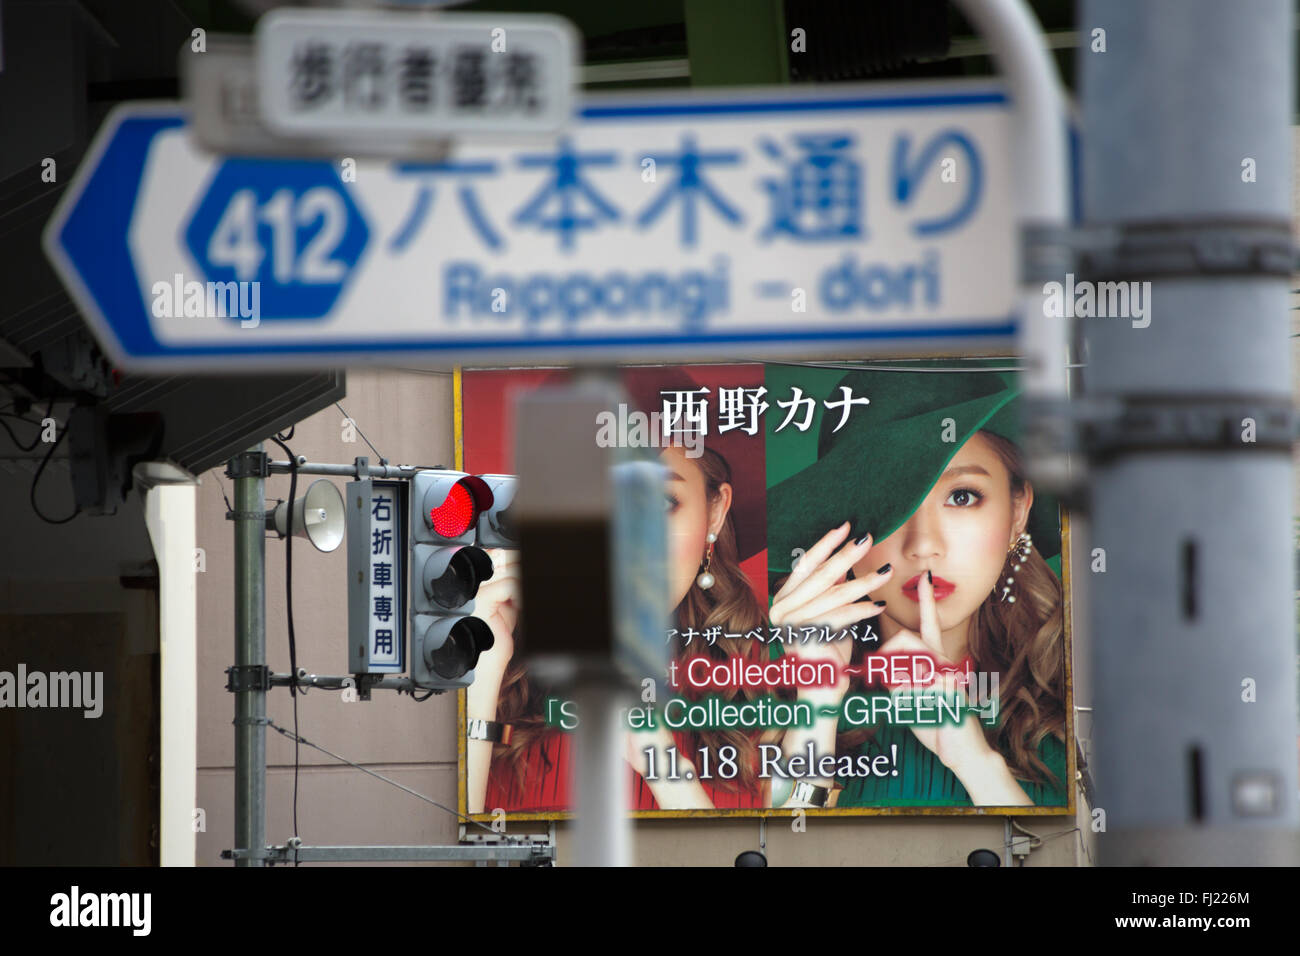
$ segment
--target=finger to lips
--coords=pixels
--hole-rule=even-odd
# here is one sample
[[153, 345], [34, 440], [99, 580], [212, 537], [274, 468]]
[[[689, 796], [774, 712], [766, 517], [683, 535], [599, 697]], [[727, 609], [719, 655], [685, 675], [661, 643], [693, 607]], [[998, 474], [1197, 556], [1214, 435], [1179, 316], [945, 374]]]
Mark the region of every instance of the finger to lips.
[[920, 611], [921, 639], [937, 654], [942, 655], [942, 640], [937, 605], [934, 596], [931, 572], [927, 571], [920, 579], [917, 587]]

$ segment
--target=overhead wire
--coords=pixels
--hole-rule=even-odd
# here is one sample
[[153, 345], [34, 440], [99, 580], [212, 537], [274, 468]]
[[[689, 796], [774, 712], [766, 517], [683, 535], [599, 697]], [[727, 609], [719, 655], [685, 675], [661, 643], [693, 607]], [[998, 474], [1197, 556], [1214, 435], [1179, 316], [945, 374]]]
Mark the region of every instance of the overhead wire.
[[370, 441], [353, 418], [343, 408], [337, 400], [334, 404], [344, 416], [347, 421], [350, 422], [379, 460], [379, 464], [387, 464], [388, 459], [382, 455], [374, 445]]
[[285, 558], [287, 624], [290, 659], [290, 687], [293, 709], [295, 742], [294, 755], [294, 778], [292, 807], [293, 837], [299, 837], [298, 818], [298, 806], [300, 763], [299, 748], [296, 739], [299, 726], [298, 701], [299, 689], [293, 609], [292, 572], [292, 546], [294, 534], [294, 504], [296, 493], [298, 470], [298, 460], [284, 440], [278, 434], [271, 439], [286, 453], [290, 466], [290, 487], [287, 511], [285, 538], [286, 543]]
[[[38, 433], [29, 445], [23, 445], [9, 425], [0, 419], [0, 426], [6, 431], [13, 442], [21, 451], [29, 452], [35, 449], [40, 443], [44, 427], [44, 422], [51, 419], [55, 400], [51, 399], [47, 406], [46, 413], [42, 421], [34, 421], [23, 414], [16, 414], [7, 410], [0, 411], [1, 416], [30, 424], [38, 428]], [[15, 407], [15, 403], [11, 402], [9, 407]]]
[[456, 810], [446, 806], [421, 793], [367, 768], [306, 739], [268, 720], [267, 725], [282, 735], [294, 739], [296, 744], [300, 743], [317, 750], [352, 767], [391, 785], [457, 817], [462, 822], [479, 827], [495, 834], [498, 832], [490, 826], [462, 814]]
[[8, 423], [2, 419], [11, 418], [30, 424], [35, 425], [39, 428], [39, 424], [21, 416], [0, 412], [0, 425], [8, 434], [14, 445], [24, 452], [29, 452], [34, 450], [40, 442], [40, 437], [39, 433], [34, 437], [30, 444], [24, 445], [19, 439]]
[[[36, 492], [43, 473], [55, 451], [67, 434], [67, 426], [60, 427], [56, 426], [56, 437], [45, 454], [35, 472], [29, 492], [29, 500], [33, 511], [39, 519], [48, 524], [55, 525], [62, 525], [70, 522], [82, 513], [81, 505], [74, 502], [74, 509], [71, 514], [63, 518], [55, 519], [50, 518], [41, 511], [36, 499]], [[54, 403], [51, 401], [48, 409], [46, 418], [50, 418]]]

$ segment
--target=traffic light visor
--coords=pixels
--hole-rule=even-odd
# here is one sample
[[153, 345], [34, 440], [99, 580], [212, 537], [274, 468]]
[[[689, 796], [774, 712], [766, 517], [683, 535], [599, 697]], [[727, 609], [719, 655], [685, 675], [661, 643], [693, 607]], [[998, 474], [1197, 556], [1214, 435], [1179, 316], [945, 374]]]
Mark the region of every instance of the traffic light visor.
[[426, 650], [426, 660], [432, 671], [443, 679], [454, 680], [462, 677], [477, 665], [480, 654], [493, 646], [494, 640], [490, 627], [480, 619], [473, 617], [465, 617], [456, 620], [452, 623], [444, 641], [439, 647]]
[[480, 512], [492, 507], [493, 497], [490, 487], [481, 479], [471, 475], [455, 483], [441, 503], [430, 507], [428, 520], [434, 531], [440, 536], [454, 538], [464, 534], [475, 522]]
[[475, 597], [481, 582], [492, 577], [494, 569], [491, 560], [483, 550], [473, 546], [459, 548], [447, 562], [442, 574], [429, 574], [426, 586], [426, 592], [432, 601], [446, 609], [456, 609]]

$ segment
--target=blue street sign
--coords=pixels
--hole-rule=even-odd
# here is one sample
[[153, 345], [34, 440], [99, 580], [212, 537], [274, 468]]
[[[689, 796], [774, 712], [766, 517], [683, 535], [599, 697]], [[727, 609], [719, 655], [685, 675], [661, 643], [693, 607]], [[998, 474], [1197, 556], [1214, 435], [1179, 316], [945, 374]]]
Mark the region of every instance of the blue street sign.
[[470, 361], [729, 359], [736, 356], [833, 357], [889, 351], [952, 351], [1014, 344], [1017, 268], [1008, 97], [986, 84], [961, 83], [674, 93], [585, 99], [562, 135], [507, 144], [460, 141], [449, 159], [436, 162], [232, 158], [203, 152], [193, 143], [182, 106], [172, 104], [126, 105], [110, 114], [45, 232], [46, 252], [110, 355], [124, 368], [145, 370], [339, 364], [413, 357], [445, 366]]

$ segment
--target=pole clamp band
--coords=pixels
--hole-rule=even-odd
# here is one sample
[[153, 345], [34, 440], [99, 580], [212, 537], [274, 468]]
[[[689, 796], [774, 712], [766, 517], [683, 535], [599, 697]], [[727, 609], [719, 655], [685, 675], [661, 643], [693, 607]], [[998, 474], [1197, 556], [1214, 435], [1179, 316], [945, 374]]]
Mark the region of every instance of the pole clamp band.
[[270, 476], [270, 457], [263, 452], [245, 451], [233, 456], [228, 460], [225, 475], [231, 479], [250, 478], [265, 478]]
[[831, 789], [821, 786], [815, 785], [806, 780], [799, 780], [794, 785], [791, 800], [798, 803], [806, 803], [815, 808], [825, 808], [830, 799]]
[[467, 739], [473, 740], [488, 741], [494, 743], [508, 744], [512, 737], [512, 725], [476, 718], [469, 718], [467, 722]]
[[226, 668], [227, 681], [226, 690], [235, 693], [250, 691], [260, 691], [264, 692], [270, 689], [271, 683], [271, 669], [265, 665], [236, 665]]
[[1259, 451], [1291, 453], [1295, 425], [1290, 400], [1282, 397], [1259, 398], [1193, 397], [1181, 399], [1130, 396], [1119, 404], [1117, 414], [1089, 416], [1081, 421], [1081, 442], [1091, 461], [1102, 462], [1127, 454], [1155, 451]]
[[1035, 224], [1031, 223], [1023, 226], [1021, 230], [1021, 285], [1037, 285], [1051, 281], [1060, 281], [1066, 273], [1073, 271], [1077, 254], [1078, 232], [1070, 226]]
[[1074, 231], [1075, 272], [1091, 279], [1150, 279], [1158, 277], [1257, 276], [1290, 277], [1297, 269], [1297, 257], [1289, 220], [1248, 220], [1205, 219], [1199, 220], [1160, 221], [1082, 227]]

